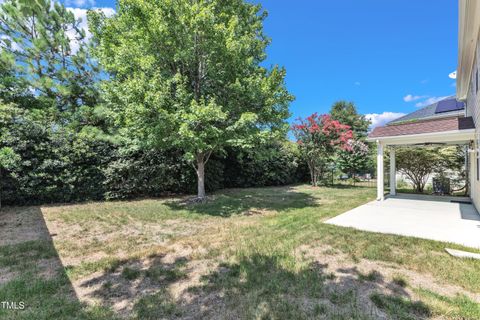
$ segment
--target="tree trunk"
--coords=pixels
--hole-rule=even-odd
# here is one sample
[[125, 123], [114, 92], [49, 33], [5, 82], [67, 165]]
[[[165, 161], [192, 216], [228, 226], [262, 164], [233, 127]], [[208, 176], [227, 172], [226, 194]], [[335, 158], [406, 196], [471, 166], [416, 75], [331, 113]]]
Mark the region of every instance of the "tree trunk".
[[415, 191], [419, 193], [423, 193], [424, 186], [423, 185], [421, 181], [419, 180], [415, 180], [414, 182], [413, 180], [415, 187]]
[[197, 174], [197, 185], [198, 189], [197, 196], [199, 199], [203, 199], [206, 197], [205, 188], [205, 165], [204, 154], [202, 153], [197, 155], [197, 166], [196, 170]]
[[426, 183], [422, 182], [420, 182], [419, 185], [419, 192], [422, 193], [424, 192], [425, 186]]
[[315, 186], [315, 173], [313, 165], [311, 161], [307, 160], [307, 163], [308, 165], [311, 178], [311, 185], [314, 186]]

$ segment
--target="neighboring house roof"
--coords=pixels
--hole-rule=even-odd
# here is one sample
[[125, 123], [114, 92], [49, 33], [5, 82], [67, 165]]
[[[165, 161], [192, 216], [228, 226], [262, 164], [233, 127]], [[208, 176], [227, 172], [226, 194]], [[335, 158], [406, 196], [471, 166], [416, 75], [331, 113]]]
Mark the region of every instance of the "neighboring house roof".
[[464, 113], [464, 104], [461, 102], [457, 102], [459, 107], [455, 110], [443, 112], [438, 112], [436, 107], [439, 107], [439, 104], [447, 104], [451, 102], [455, 103], [455, 96], [451, 96], [447, 98], [432, 104], [416, 111], [399, 118], [386, 124], [389, 125], [397, 124], [402, 122], [418, 120], [425, 120], [433, 118], [442, 118], [454, 116], [463, 115]]
[[368, 138], [375, 138], [397, 136], [430, 133], [463, 130], [475, 128], [472, 117], [451, 117], [447, 118], [440, 118], [421, 121], [393, 124], [381, 127], [377, 127], [369, 134]]

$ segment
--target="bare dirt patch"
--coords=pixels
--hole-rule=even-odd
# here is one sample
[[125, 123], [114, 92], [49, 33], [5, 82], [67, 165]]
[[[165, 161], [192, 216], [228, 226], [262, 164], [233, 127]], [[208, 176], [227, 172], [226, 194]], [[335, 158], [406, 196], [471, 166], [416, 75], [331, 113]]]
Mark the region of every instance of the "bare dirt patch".
[[[373, 291], [400, 295], [415, 299], [420, 299], [413, 289], [418, 288], [426, 289], [448, 297], [454, 297], [459, 294], [465, 295], [474, 301], [480, 303], [480, 294], [470, 292], [458, 286], [441, 283], [433, 276], [429, 274], [421, 273], [396, 265], [383, 262], [364, 259], [357, 261], [352, 261], [352, 258], [345, 254], [336, 252], [335, 254], [331, 254], [334, 249], [327, 246], [310, 246], [304, 245], [298, 248], [298, 253], [308, 259], [312, 259], [316, 263], [321, 264], [324, 272], [334, 274], [336, 279], [341, 279], [350, 275], [354, 275], [358, 278], [373, 272], [377, 273], [377, 277], [372, 281], [350, 281], [351, 288], [363, 293], [359, 297], [361, 303], [371, 303], [368, 298]], [[405, 287], [399, 286], [394, 279], [399, 277], [405, 278], [408, 285]]]
[[[141, 234], [144, 238], [141, 245], [131, 250], [123, 248], [122, 265], [113, 271], [99, 271], [72, 282], [76, 293], [80, 300], [92, 305], [98, 304], [110, 307], [123, 318], [132, 315], [135, 306], [141, 298], [165, 291], [178, 308], [183, 310], [180, 318], [191, 319], [201, 317], [214, 318], [221, 314], [231, 313], [231, 318], [235, 318], [235, 313], [226, 309], [221, 292], [204, 292], [200, 289], [202, 276], [207, 275], [218, 268], [218, 263], [222, 258], [222, 253], [213, 260], [208, 257], [211, 250], [224, 248], [234, 232], [238, 231], [241, 227], [258, 223], [259, 216], [239, 216], [235, 221], [214, 219], [207, 219], [199, 221], [187, 221], [183, 219], [173, 219], [165, 220], [158, 224], [149, 223], [135, 224], [120, 227], [114, 234], [120, 233], [124, 237], [133, 235], [129, 231], [130, 226], [136, 235], [141, 227]], [[166, 279], [162, 278], [154, 280], [147, 275], [159, 269], [167, 273], [182, 261], [180, 271], [184, 276], [173, 279]], [[96, 261], [102, 259], [105, 255], [99, 255], [98, 251], [92, 251], [81, 256], [71, 257], [61, 260], [77, 266], [82, 261]], [[81, 238], [77, 239], [80, 246], [83, 241], [89, 241], [89, 232], [81, 233]], [[132, 279], [125, 279], [125, 269], [131, 270], [136, 276]], [[55, 241], [68, 240], [68, 232], [58, 237]], [[55, 225], [55, 230], [59, 228], [59, 221], [48, 221], [49, 225]], [[103, 235], [106, 245], [110, 240], [108, 235]], [[108, 257], [119, 258], [118, 253], [112, 254]], [[172, 237], [164, 237], [167, 232]], [[195, 293], [190, 290], [196, 288]]]
[[7, 283], [12, 280], [19, 276], [19, 273], [11, 270], [8, 268], [0, 268], [0, 285]]
[[174, 247], [169, 248], [167, 253], [149, 254], [142, 255], [138, 258], [127, 259], [122, 265], [112, 271], [96, 272], [74, 282], [73, 285], [76, 293], [80, 300], [92, 305], [98, 304], [110, 307], [121, 317], [127, 317], [131, 315], [136, 303], [143, 298], [166, 290], [177, 306], [188, 305], [190, 309], [200, 310], [202, 305], [205, 301], [200, 302], [195, 300], [196, 296], [188, 291], [190, 287], [199, 286], [201, 277], [216, 267], [216, 263], [209, 260], [191, 260], [192, 249], [178, 244]]
[[28, 241], [39, 240], [48, 240], [51, 236], [46, 226], [41, 212], [38, 207], [28, 207], [20, 208], [12, 207], [3, 208], [0, 212], [0, 246], [17, 244]]
[[54, 241], [55, 245], [59, 252], [63, 263], [70, 266], [75, 266], [85, 261], [94, 262], [107, 257], [121, 258], [125, 258], [129, 256], [133, 253], [148, 249], [157, 246], [166, 246], [172, 243], [172, 239], [184, 238], [195, 234], [209, 226], [208, 222], [195, 223], [184, 219], [170, 219], [156, 223], [134, 222], [113, 228], [105, 227], [103, 223], [92, 224], [87, 230], [76, 224], [66, 223], [58, 219], [51, 219], [47, 216], [47, 223], [49, 231], [55, 234]]
[[[41, 277], [44, 279], [49, 280], [53, 279], [59, 275], [59, 273], [63, 272], [63, 266], [61, 262], [56, 258], [45, 259], [41, 259], [35, 262], [36, 272], [37, 276]], [[20, 276], [23, 273], [20, 271], [14, 269], [16, 268], [0, 268], [0, 285], [7, 283], [12, 280]]]

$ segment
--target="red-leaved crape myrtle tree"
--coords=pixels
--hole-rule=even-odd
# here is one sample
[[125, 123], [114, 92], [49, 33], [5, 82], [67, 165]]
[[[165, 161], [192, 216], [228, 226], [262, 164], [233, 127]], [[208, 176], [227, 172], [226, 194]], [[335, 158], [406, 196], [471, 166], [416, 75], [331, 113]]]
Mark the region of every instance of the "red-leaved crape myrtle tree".
[[298, 118], [292, 127], [295, 136], [301, 152], [303, 156], [306, 160], [308, 165], [311, 177], [311, 182], [313, 186], [317, 186], [326, 169], [327, 164], [332, 160], [338, 150], [347, 150], [350, 148], [348, 141], [353, 138], [353, 133], [349, 126], [342, 124], [338, 121], [334, 120], [328, 115], [319, 115], [315, 113], [305, 119]]

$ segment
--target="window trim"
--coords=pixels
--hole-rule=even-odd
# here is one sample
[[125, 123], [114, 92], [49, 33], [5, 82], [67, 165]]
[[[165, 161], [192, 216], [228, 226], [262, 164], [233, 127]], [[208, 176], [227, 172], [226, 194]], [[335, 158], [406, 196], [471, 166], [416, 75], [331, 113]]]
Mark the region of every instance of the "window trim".
[[476, 165], [477, 177], [477, 181], [480, 181], [480, 159], [477, 155], [476, 161]]
[[476, 82], [475, 82], [476, 84], [476, 91], [474, 92], [478, 93], [479, 87], [478, 83], [479, 81], [478, 68], [477, 68], [476, 72], [475, 76], [476, 74], [476, 80], [475, 78]]
[[477, 135], [475, 150], [476, 154], [476, 171], [477, 181], [480, 181], [480, 144], [480, 132], [478, 132]]

